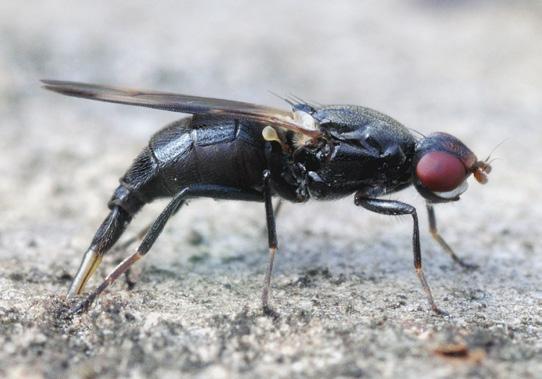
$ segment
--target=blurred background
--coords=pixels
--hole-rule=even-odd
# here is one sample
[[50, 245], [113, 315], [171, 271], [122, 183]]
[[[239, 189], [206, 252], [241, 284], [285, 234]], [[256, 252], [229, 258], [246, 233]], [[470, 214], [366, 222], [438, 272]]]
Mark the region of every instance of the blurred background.
[[[63, 97], [40, 89], [40, 78], [74, 80], [239, 100], [285, 107], [271, 92], [294, 95], [321, 103], [350, 103], [374, 108], [423, 133], [446, 131], [463, 140], [481, 159], [496, 147], [494, 169], [485, 187], [473, 182], [459, 203], [437, 208], [443, 233], [461, 256], [486, 268], [470, 276], [458, 270], [447, 272], [453, 263], [432, 243], [423, 219], [423, 246], [429, 279], [439, 301], [454, 287], [474, 285], [488, 292], [485, 298], [493, 307], [487, 319], [531, 328], [518, 343], [524, 343], [531, 356], [524, 363], [524, 373], [540, 372], [540, 338], [541, 267], [539, 237], [542, 233], [540, 191], [542, 172], [542, 3], [538, 1], [464, 1], [440, 0], [378, 1], [283, 1], [265, 2], [243, 1], [97, 1], [89, 2], [33, 1], [19, 2], [0, 0], [0, 256], [1, 309], [25, 309], [25, 302], [64, 292], [91, 237], [107, 211], [106, 204], [121, 175], [155, 131], [181, 115], [177, 114]], [[326, 267], [335, 275], [377, 273], [380, 283], [362, 289], [394, 297], [397, 291], [410, 293], [408, 313], [425, 302], [411, 268], [409, 219], [398, 221], [356, 209], [349, 198], [338, 202], [286, 205], [277, 223], [283, 253], [276, 264], [279, 287], [309, 267]], [[217, 276], [221, 285], [241, 277], [251, 292], [236, 297], [228, 312], [239, 311], [247, 304], [257, 313], [258, 293], [265, 260], [264, 215], [260, 204], [221, 203], [206, 200], [195, 202], [173, 220], [144, 264], [159, 268]], [[159, 213], [164, 201], [146, 208], [127, 234], [131, 235]], [[33, 354], [10, 363], [24, 372], [24, 367], [48, 365]], [[372, 368], [356, 362], [362, 372], [393, 376], [395, 365]], [[394, 197], [422, 207], [424, 202], [411, 188]], [[12, 350], [0, 352], [0, 359], [9, 359], [26, 347], [12, 341]], [[497, 373], [517, 369], [496, 358], [492, 361]], [[328, 356], [316, 350], [310, 359], [300, 351], [303, 365]], [[266, 373], [252, 360], [245, 367], [247, 375]], [[357, 359], [344, 352], [337, 364]], [[225, 363], [225, 374], [241, 372]], [[113, 258], [105, 263], [103, 274], [113, 266]], [[452, 300], [447, 310], [461, 313]], [[290, 296], [279, 288], [275, 298]]]

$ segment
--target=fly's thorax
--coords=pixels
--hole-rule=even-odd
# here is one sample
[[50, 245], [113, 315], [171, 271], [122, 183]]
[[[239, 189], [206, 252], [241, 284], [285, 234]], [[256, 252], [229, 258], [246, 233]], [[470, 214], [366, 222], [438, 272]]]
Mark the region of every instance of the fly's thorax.
[[311, 197], [323, 199], [342, 197], [356, 191], [361, 191], [376, 195], [395, 191], [411, 184], [412, 180], [412, 163], [416, 142], [415, 138], [408, 129], [392, 118], [369, 108], [351, 105], [310, 106], [306, 104], [294, 105], [294, 119], [307, 130], [317, 128], [323, 135], [317, 139], [295, 138], [292, 147], [292, 172], [300, 187], [304, 187]]
[[311, 197], [322, 199], [332, 199], [345, 196], [360, 191], [372, 196], [393, 192], [404, 188], [412, 183], [412, 165], [415, 143], [414, 138], [408, 138], [404, 140], [388, 138], [389, 135], [381, 133], [368, 133], [371, 129], [365, 128], [356, 137], [342, 140], [334, 137], [298, 148], [293, 155], [293, 160], [298, 167], [296, 172], [299, 180], [306, 188]]

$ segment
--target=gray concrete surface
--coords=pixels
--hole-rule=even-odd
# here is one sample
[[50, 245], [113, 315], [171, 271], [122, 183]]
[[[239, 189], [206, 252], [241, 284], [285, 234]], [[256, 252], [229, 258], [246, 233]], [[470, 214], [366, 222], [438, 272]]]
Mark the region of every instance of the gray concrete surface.
[[[101, 1], [84, 3], [49, 1], [3, 1], [0, 9], [0, 376], [13, 378], [44, 377], [185, 377], [206, 378], [237, 377], [378, 377], [395, 378], [510, 377], [533, 378], [542, 376], [541, 182], [542, 172], [542, 7], [540, 1], [431, 1], [257, 2]], [[464, 272], [439, 250], [422, 224], [422, 242], [427, 276], [439, 305], [450, 313], [445, 317], [432, 316], [415, 276], [410, 249], [410, 219], [376, 216], [353, 206], [352, 200], [286, 206], [278, 221], [280, 245], [272, 296], [279, 318], [263, 317], [258, 305], [266, 258], [262, 205], [195, 200], [174, 219], [136, 273], [139, 278], [133, 291], [118, 282], [88, 313], [78, 318], [66, 315], [65, 291], [93, 232], [107, 212], [105, 204], [120, 175], [156, 129], [180, 115], [59, 97], [39, 89], [39, 78], [70, 79], [158, 89], [281, 105], [268, 91], [291, 93], [324, 103], [354, 103], [373, 107], [424, 133], [440, 130], [456, 134], [482, 157], [500, 143], [488, 186], [473, 184], [460, 203], [437, 207], [442, 232], [463, 258], [481, 266], [476, 272]], [[145, 208], [125, 235], [130, 236], [159, 213], [164, 201]], [[127, 251], [109, 255], [97, 275], [101, 279]], [[423, 208], [423, 201], [412, 189], [393, 196]], [[456, 357], [444, 354], [447, 348], [457, 350]]]

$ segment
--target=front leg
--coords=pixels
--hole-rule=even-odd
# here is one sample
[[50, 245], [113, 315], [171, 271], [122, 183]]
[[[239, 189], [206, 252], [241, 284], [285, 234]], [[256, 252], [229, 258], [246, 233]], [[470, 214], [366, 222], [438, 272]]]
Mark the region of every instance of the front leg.
[[466, 269], [475, 269], [479, 267], [474, 264], [467, 263], [455, 254], [454, 250], [452, 249], [439, 233], [437, 226], [436, 218], [433, 205], [427, 202], [427, 209], [429, 224], [430, 231], [433, 238], [450, 257], [457, 263], [461, 266]]
[[425, 292], [430, 305], [433, 311], [438, 314], [443, 314], [444, 312], [439, 309], [434, 302], [431, 290], [427, 282], [422, 268], [422, 264], [420, 244], [418, 219], [416, 209], [411, 205], [397, 201], [367, 198], [358, 193], [355, 197], [355, 204], [376, 213], [387, 215], [411, 215], [413, 219], [413, 243], [414, 265], [417, 276]]

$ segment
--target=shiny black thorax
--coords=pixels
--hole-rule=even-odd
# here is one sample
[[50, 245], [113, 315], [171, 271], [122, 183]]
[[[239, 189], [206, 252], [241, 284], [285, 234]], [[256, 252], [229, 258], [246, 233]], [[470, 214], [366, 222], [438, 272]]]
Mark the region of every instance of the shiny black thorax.
[[314, 111], [313, 116], [319, 123], [326, 136], [323, 140], [299, 148], [292, 156], [297, 167], [295, 171], [310, 197], [318, 199], [333, 199], [346, 196], [355, 192], [372, 197], [400, 190], [412, 184], [412, 161], [415, 149], [416, 140], [405, 127], [390, 117], [370, 109], [357, 106], [325, 106]]

